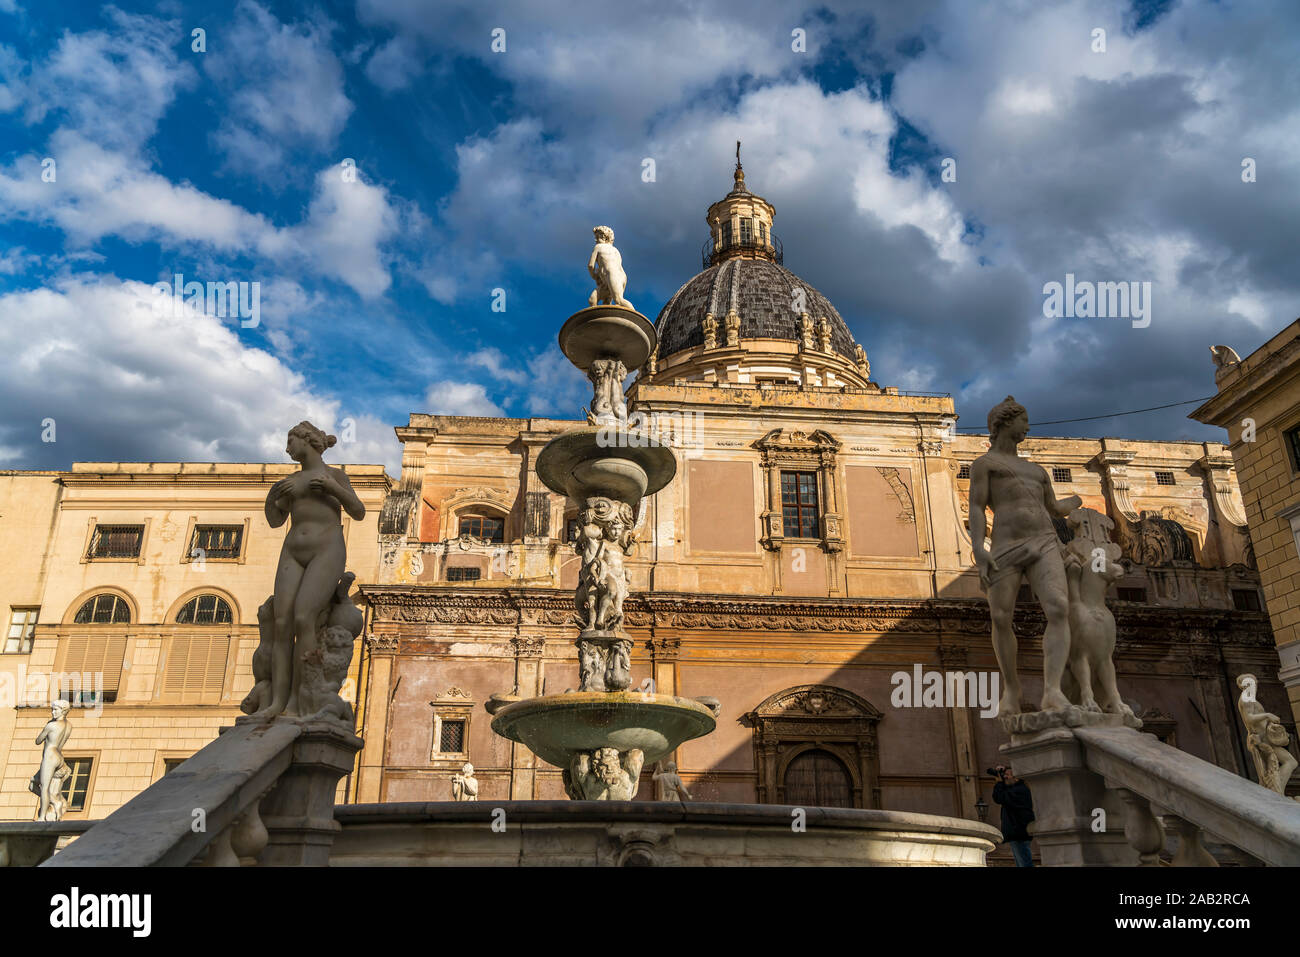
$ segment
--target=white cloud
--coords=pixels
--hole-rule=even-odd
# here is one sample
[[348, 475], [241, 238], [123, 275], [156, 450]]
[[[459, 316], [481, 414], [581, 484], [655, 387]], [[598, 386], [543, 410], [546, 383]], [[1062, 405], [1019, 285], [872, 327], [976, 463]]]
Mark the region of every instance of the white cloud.
[[[6, 465], [29, 468], [51, 454], [60, 462], [93, 460], [218, 461], [283, 461], [286, 431], [303, 418], [339, 435], [347, 416], [355, 420], [355, 442], [342, 442], [330, 453], [332, 462], [382, 462], [396, 475], [401, 456], [391, 428], [368, 416], [350, 412], [269, 353], [243, 344], [234, 328], [211, 316], [190, 312], [178, 318], [154, 313], [152, 288], [142, 283], [85, 275], [38, 290], [0, 295], [0, 352], [9, 357], [8, 372], [0, 381], [0, 405], [7, 409], [6, 426], [0, 429], [0, 445], [20, 449]], [[47, 417], [55, 420], [57, 441], [51, 448], [41, 445], [40, 422]]]
[[387, 92], [395, 92], [408, 86], [423, 69], [423, 64], [416, 41], [409, 34], [399, 34], [389, 40], [372, 54], [365, 67], [365, 72], [372, 82]]
[[487, 396], [485, 389], [481, 384], [471, 382], [441, 381], [430, 386], [425, 398], [426, 407], [430, 414], [495, 417], [504, 416], [503, 410]]
[[298, 146], [318, 150], [332, 149], [354, 107], [344, 92], [344, 68], [330, 46], [333, 25], [321, 20], [302, 23], [283, 23], [253, 0], [240, 0], [232, 25], [210, 38], [211, 49], [204, 57], [205, 69], [223, 91], [224, 115], [220, 126], [212, 135], [213, 144], [226, 155], [228, 165], [236, 171], [249, 173], [268, 181], [284, 177], [287, 151]]

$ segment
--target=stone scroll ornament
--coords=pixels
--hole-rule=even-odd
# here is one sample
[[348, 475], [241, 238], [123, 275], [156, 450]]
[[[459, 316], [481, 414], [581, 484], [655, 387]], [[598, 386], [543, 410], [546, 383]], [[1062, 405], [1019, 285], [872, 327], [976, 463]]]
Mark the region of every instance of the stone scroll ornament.
[[1236, 680], [1241, 692], [1238, 702], [1238, 709], [1248, 733], [1247, 746], [1255, 765], [1259, 784], [1285, 796], [1286, 786], [1298, 762], [1288, 749], [1290, 737], [1278, 716], [1264, 710], [1256, 698], [1258, 683], [1254, 674], [1242, 674]]
[[574, 548], [582, 562], [575, 599], [581, 633], [578, 640], [581, 691], [625, 690], [630, 684], [630, 640], [622, 632], [623, 606], [629, 587], [624, 558], [633, 548], [635, 515], [627, 502], [599, 496], [586, 499], [578, 517], [579, 526]]
[[273, 529], [291, 521], [282, 550], [273, 593], [258, 610], [260, 643], [252, 659], [255, 686], [239, 707], [254, 718], [269, 719], [281, 714], [309, 719], [331, 719], [351, 726], [355, 718], [351, 706], [338, 693], [347, 675], [355, 640], [364, 625], [364, 615], [347, 597], [356, 575], [346, 572], [346, 552], [341, 520], [344, 510], [354, 521], [362, 521], [366, 512], [343, 470], [326, 465], [321, 455], [337, 441], [305, 420], [289, 431], [286, 452], [302, 466], [298, 472], [275, 483], [267, 494], [264, 514]]
[[62, 790], [65, 781], [72, 773], [64, 759], [62, 751], [71, 733], [71, 724], [68, 718], [70, 703], [64, 700], [55, 700], [51, 706], [51, 717], [35, 740], [36, 745], [44, 745], [40, 766], [29, 782], [29, 790], [38, 797], [38, 805], [35, 820], [47, 822], [60, 821], [64, 816], [66, 805]]

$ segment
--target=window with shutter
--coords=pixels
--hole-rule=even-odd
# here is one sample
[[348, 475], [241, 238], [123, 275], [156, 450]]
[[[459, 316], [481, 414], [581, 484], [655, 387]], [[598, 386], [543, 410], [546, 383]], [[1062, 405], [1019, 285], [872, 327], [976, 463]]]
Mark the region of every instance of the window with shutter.
[[223, 687], [229, 647], [229, 637], [175, 637], [171, 639], [163, 681], [161, 700], [175, 702], [214, 702], [219, 700]]
[[114, 701], [118, 694], [127, 637], [73, 636], [65, 640], [61, 662], [57, 669], [63, 677], [64, 686], [79, 685], [80, 699], [70, 699], [74, 704], [93, 703], [94, 694], [101, 686], [98, 676], [102, 675], [102, 686], [105, 703]]

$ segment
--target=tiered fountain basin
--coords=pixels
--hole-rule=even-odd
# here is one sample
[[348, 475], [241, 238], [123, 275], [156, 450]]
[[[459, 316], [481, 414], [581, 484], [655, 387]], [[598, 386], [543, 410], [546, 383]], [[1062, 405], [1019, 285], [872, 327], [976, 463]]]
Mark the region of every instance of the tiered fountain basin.
[[[342, 826], [331, 849], [330, 866], [982, 866], [1002, 836], [993, 827], [976, 821], [912, 812], [745, 804], [630, 801], [510, 800], [490, 798], [472, 802], [393, 803], [337, 805], [334, 819]], [[801, 830], [791, 826], [799, 818], [807, 825]]]
[[520, 743], [547, 762], [566, 769], [577, 754], [611, 746], [621, 752], [636, 749], [642, 750], [647, 766], [672, 753], [681, 743], [711, 733], [717, 726], [711, 710], [696, 700], [668, 695], [627, 691], [619, 692], [570, 692], [519, 701], [497, 710], [491, 725], [496, 734]]
[[634, 508], [641, 498], [659, 491], [671, 481], [677, 469], [672, 450], [647, 433], [611, 426], [607, 427], [593, 426], [569, 431], [552, 440], [539, 454], [536, 469], [539, 478], [550, 488], [580, 502], [592, 496], [604, 495], [626, 502]]
[[610, 356], [619, 357], [629, 371], [639, 368], [649, 357], [657, 340], [653, 323], [637, 311], [614, 305], [597, 305], [581, 310], [570, 317], [560, 329], [559, 344], [563, 353], [582, 370], [588, 368], [595, 359]]

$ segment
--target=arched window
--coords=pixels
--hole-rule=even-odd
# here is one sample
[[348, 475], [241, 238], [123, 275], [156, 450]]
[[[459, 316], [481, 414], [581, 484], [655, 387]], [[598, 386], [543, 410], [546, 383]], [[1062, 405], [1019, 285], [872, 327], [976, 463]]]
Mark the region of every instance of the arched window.
[[74, 617], [74, 624], [117, 624], [130, 622], [130, 609], [125, 599], [110, 593], [95, 595], [83, 604]]
[[176, 622], [180, 624], [210, 625], [221, 624], [231, 624], [232, 614], [229, 603], [217, 595], [207, 594], [194, 597], [183, 605], [176, 616]]
[[480, 514], [468, 514], [460, 516], [459, 525], [459, 535], [472, 537], [493, 543], [504, 543], [504, 518]]

